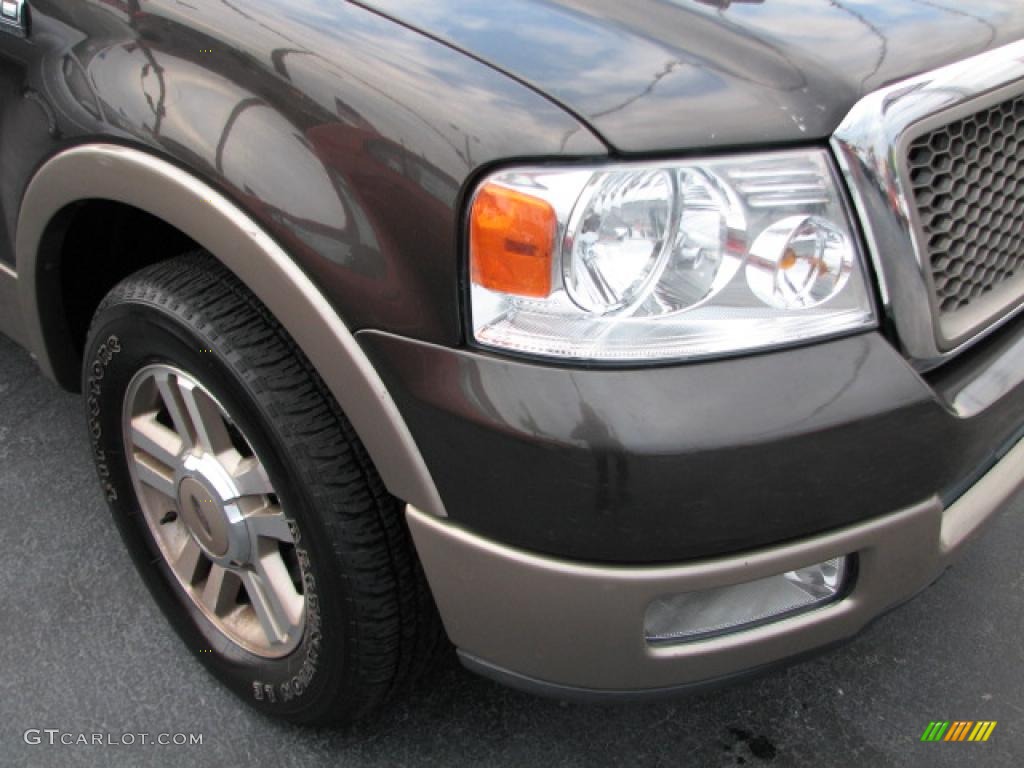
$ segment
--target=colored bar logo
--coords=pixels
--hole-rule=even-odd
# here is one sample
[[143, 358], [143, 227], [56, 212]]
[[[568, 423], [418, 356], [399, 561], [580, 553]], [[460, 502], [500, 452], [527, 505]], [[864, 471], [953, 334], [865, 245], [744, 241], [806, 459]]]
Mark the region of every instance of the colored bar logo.
[[959, 742], [966, 741], [979, 742], [988, 741], [998, 721], [931, 721], [920, 738], [921, 742], [954, 741]]

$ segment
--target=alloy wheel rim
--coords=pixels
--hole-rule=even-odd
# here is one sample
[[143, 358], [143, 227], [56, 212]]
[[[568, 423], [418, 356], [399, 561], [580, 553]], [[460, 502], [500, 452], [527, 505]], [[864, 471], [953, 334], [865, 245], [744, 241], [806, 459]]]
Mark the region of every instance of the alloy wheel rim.
[[124, 440], [128, 468], [142, 514], [164, 560], [185, 593], [227, 640], [247, 651], [266, 658], [279, 658], [293, 651], [303, 636], [306, 619], [303, 564], [297, 553], [294, 533], [263, 463], [223, 405], [192, 375], [169, 365], [153, 364], [138, 371], [127, 388], [123, 409]]

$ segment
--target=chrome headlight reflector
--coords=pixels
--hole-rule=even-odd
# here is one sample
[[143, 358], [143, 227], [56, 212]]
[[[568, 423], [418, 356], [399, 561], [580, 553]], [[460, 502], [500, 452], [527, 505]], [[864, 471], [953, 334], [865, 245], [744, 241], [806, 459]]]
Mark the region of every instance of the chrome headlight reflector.
[[471, 310], [474, 337], [483, 345], [527, 354], [580, 360], [617, 361], [698, 358], [773, 347], [873, 327], [875, 318], [862, 259], [825, 150], [779, 152], [656, 164], [622, 164], [591, 168], [545, 167], [500, 171], [484, 180], [473, 197], [470, 213]]

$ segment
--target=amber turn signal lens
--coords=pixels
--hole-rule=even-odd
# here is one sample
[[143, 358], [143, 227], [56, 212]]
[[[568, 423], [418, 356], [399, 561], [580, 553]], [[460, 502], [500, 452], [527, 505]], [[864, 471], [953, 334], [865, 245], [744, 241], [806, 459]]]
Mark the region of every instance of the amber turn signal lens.
[[495, 184], [486, 184], [477, 194], [470, 214], [470, 249], [472, 282], [487, 289], [520, 296], [547, 297], [551, 292], [552, 261], [557, 219], [553, 208], [547, 201]]

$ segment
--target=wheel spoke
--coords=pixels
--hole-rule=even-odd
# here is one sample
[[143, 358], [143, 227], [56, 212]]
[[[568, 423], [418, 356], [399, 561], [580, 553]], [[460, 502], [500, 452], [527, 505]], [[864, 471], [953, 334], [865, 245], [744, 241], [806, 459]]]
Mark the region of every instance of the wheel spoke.
[[263, 464], [255, 457], [246, 457], [241, 460], [232, 472], [233, 478], [241, 496], [250, 495], [263, 495], [275, 493]]
[[273, 645], [286, 643], [296, 632], [301, 631], [303, 600], [296, 592], [281, 555], [277, 551], [260, 556], [255, 563], [255, 571], [242, 571], [242, 579], [252, 606], [269, 643]]
[[204, 568], [205, 559], [199, 546], [190, 535], [186, 540], [182, 549], [174, 563], [174, 569], [187, 584], [193, 584], [199, 579]]
[[272, 507], [267, 511], [256, 512], [248, 516], [246, 520], [249, 530], [257, 537], [269, 538], [288, 543], [292, 543], [294, 540], [287, 520], [282, 512], [276, 507]]
[[135, 470], [139, 481], [148, 486], [171, 498], [176, 498], [176, 487], [172, 473], [147, 454], [140, 452], [135, 452], [133, 456]]
[[202, 603], [216, 615], [223, 615], [233, 608], [237, 603], [241, 580], [237, 574], [219, 565], [215, 564], [211, 566], [209, 575], [201, 596]]
[[154, 414], [150, 413], [135, 417], [131, 423], [131, 439], [135, 448], [144, 452], [167, 466], [174, 466], [183, 446], [183, 442], [179, 435], [156, 422]]
[[171, 418], [176, 433], [186, 449], [191, 449], [196, 442], [188, 413], [184, 406], [179, 390], [177, 377], [168, 372], [161, 371], [154, 377], [163, 403]]
[[190, 420], [196, 442], [206, 453], [217, 454], [233, 448], [225, 422], [218, 406], [192, 382], [183, 381], [178, 379], [178, 388]]

